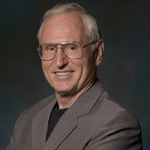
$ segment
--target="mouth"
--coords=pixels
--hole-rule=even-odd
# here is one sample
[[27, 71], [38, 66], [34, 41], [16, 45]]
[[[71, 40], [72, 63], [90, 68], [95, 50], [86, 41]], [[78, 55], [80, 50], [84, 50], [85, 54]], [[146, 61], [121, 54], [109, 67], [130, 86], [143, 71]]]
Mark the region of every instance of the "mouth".
[[55, 72], [56, 75], [61, 76], [65, 76], [70, 74], [74, 72], [71, 71], [68, 71], [64, 72]]

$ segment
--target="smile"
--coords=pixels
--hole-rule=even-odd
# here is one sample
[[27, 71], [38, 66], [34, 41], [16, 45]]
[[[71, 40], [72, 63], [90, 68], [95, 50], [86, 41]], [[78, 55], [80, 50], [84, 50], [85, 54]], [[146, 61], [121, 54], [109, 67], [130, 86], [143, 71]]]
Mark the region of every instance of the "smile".
[[63, 76], [71, 74], [73, 72], [68, 72], [70, 71], [66, 72], [56, 72], [56, 75]]

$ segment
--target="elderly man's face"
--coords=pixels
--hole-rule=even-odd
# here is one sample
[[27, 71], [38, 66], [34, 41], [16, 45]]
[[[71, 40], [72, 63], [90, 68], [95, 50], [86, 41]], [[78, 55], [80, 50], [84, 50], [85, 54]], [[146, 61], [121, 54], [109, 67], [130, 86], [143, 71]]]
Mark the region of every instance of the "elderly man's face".
[[[83, 54], [81, 58], [75, 59], [70, 59], [65, 56], [61, 48], [58, 48], [55, 56], [53, 60], [47, 61], [42, 61], [42, 65], [44, 73], [45, 76], [50, 85], [54, 88], [55, 92], [60, 95], [65, 96], [73, 95], [79, 93], [85, 89], [92, 83], [96, 76], [96, 67], [97, 63], [96, 62], [95, 55], [91, 50], [91, 45], [83, 50]], [[81, 18], [80, 18], [78, 13], [73, 12], [71, 13], [67, 13], [61, 14], [54, 16], [51, 18], [45, 23], [41, 33], [40, 44], [47, 43], [61, 43], [65, 42], [76, 41], [82, 43], [83, 45], [88, 43], [89, 41], [87, 37], [85, 32], [85, 28]]]

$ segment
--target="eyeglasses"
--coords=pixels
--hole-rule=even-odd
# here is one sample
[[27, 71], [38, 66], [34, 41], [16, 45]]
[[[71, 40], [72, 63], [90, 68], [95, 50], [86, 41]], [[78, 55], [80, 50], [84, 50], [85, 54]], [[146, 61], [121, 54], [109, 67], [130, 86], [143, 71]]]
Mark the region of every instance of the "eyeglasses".
[[65, 55], [66, 56], [71, 59], [78, 59], [82, 57], [83, 49], [90, 45], [92, 45], [96, 43], [97, 42], [99, 41], [97, 40], [95, 41], [94, 41], [88, 44], [84, 45], [80, 44], [82, 43], [76, 42], [67, 42], [59, 44], [49, 44], [51, 43], [43, 44], [39, 45], [38, 50], [39, 55], [42, 60], [47, 61], [52, 60], [54, 58], [58, 48], [61, 48], [63, 51]]

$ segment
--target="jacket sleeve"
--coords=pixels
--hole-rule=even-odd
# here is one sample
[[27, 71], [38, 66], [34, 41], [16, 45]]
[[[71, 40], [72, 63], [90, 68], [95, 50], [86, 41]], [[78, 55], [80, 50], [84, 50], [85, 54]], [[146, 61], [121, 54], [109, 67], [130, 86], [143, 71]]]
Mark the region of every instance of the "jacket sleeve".
[[[6, 150], [23, 150], [23, 146], [25, 150], [26, 149], [28, 149], [25, 147], [31, 147], [31, 142], [29, 141], [31, 141], [30, 137], [31, 131], [31, 121], [27, 118], [29, 118], [28, 115], [27, 116], [25, 112], [27, 111], [24, 111], [20, 116], [16, 122], [14, 128], [13, 133], [10, 139], [10, 141], [8, 145]], [[26, 144], [27, 143], [29, 144]]]
[[120, 112], [114, 116], [112, 120], [107, 123], [105, 127], [98, 129], [97, 133], [95, 133], [95, 135], [91, 140], [85, 149], [86, 150], [142, 150], [142, 144], [141, 129], [139, 124], [136, 118], [130, 113], [126, 111], [122, 111]]
[[16, 129], [18, 125], [20, 119], [22, 115], [20, 115], [20, 116], [16, 122], [14, 127], [12, 137], [11, 135], [10, 141], [8, 145], [6, 150], [14, 150], [13, 145], [13, 143], [15, 135]]

